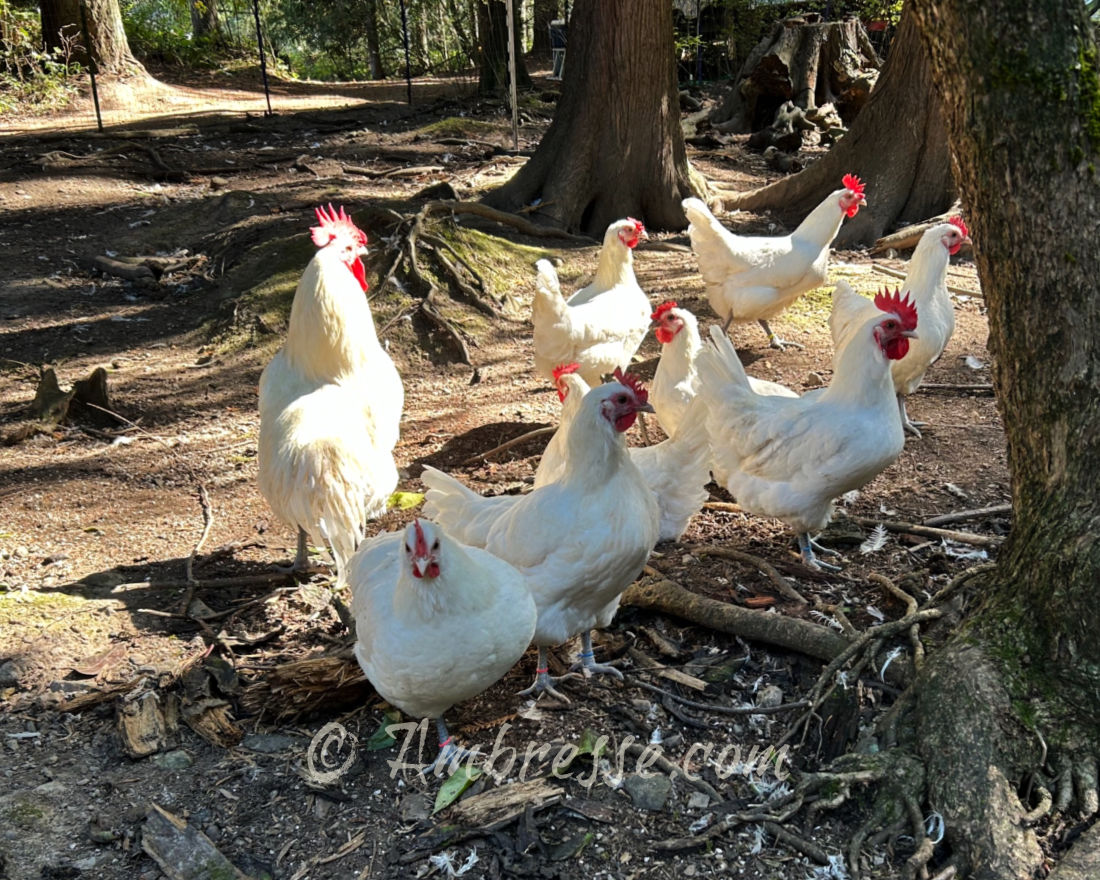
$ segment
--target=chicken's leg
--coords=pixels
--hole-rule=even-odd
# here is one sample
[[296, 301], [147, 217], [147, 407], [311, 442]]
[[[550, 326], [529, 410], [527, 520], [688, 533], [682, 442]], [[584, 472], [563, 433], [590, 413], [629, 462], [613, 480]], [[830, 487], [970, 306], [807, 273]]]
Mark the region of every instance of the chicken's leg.
[[308, 559], [308, 535], [300, 526], [298, 530], [297, 547], [296, 554], [293, 563], [289, 566], [275, 565], [277, 571], [288, 574], [307, 573], [311, 573], [315, 570], [320, 570], [311, 568]]
[[816, 544], [809, 533], [798, 533], [797, 538], [802, 558], [806, 566], [817, 570], [840, 571], [841, 567], [818, 559], [814, 552], [815, 545], [821, 552], [836, 555], [841, 555], [834, 551]]
[[928, 424], [924, 422], [914, 422], [910, 421], [907, 413], [904, 395], [898, 394], [897, 397], [902, 424], [904, 431], [913, 435], [919, 439], [923, 437], [918, 427]]
[[586, 678], [594, 674], [611, 674], [620, 679], [624, 678], [622, 672], [615, 667], [607, 664], [598, 664], [594, 662], [594, 652], [590, 629], [582, 635], [582, 651], [579, 655], [578, 663], [574, 663], [572, 668], [581, 668]]
[[799, 343], [779, 338], [771, 329], [767, 321], [760, 318], [758, 322], [764, 330], [766, 334], [771, 347], [780, 350], [785, 350], [785, 346], [792, 346], [801, 350], [805, 350], [805, 346]]
[[559, 700], [566, 703], [572, 702], [565, 696], [555, 689], [554, 684], [559, 681], [574, 677], [571, 673], [557, 678], [551, 677], [548, 673], [548, 660], [547, 649], [542, 646], [538, 646], [538, 665], [536, 671], [536, 679], [531, 686], [519, 692], [518, 695], [524, 696], [533, 694], [537, 697], [543, 693], [547, 693]]
[[462, 762], [478, 757], [482, 754], [474, 750], [467, 750], [455, 744], [453, 736], [449, 733], [443, 717], [435, 718], [439, 740], [439, 753], [434, 761], [426, 767], [424, 772], [439, 775], [444, 772], [454, 772]]

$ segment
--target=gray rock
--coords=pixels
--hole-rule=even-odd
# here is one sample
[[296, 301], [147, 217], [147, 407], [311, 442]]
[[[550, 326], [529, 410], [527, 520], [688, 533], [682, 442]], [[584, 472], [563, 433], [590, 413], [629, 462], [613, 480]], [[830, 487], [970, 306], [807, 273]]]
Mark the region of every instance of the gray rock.
[[764, 708], [772, 708], [782, 704], [784, 695], [782, 689], [772, 683], [761, 688], [756, 700], [756, 706]]
[[189, 768], [193, 763], [193, 759], [184, 750], [177, 749], [172, 751], [155, 754], [150, 760], [158, 767], [165, 770], [181, 770]]
[[706, 793], [699, 791], [693, 791], [688, 798], [687, 805], [689, 809], [704, 809], [708, 807], [710, 803], [710, 798]]
[[297, 738], [282, 734], [249, 734], [244, 737], [241, 744], [244, 748], [263, 753], [274, 753], [293, 748], [301, 747], [302, 742]]
[[83, 578], [80, 582], [92, 587], [103, 588], [113, 588], [120, 585], [125, 582], [125, 577], [117, 572], [109, 570], [90, 574]]
[[671, 793], [671, 780], [663, 774], [648, 774], [631, 774], [625, 778], [623, 785], [636, 807], [651, 811], [660, 811], [664, 809]]

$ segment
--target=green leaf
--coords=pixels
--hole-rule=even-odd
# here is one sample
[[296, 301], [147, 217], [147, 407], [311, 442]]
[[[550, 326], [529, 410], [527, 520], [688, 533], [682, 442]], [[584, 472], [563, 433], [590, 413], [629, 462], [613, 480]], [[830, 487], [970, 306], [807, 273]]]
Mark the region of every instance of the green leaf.
[[423, 503], [425, 496], [421, 493], [396, 491], [390, 496], [387, 503], [389, 509], [407, 510], [417, 507]]
[[442, 785], [436, 797], [433, 810], [433, 815], [453, 803], [482, 773], [481, 768], [471, 767], [467, 764], [462, 764]]
[[364, 747], [369, 751], [375, 751], [387, 748], [393, 745], [397, 740], [386, 731], [389, 726], [400, 721], [400, 714], [397, 710], [391, 709], [384, 713], [382, 722], [366, 742]]

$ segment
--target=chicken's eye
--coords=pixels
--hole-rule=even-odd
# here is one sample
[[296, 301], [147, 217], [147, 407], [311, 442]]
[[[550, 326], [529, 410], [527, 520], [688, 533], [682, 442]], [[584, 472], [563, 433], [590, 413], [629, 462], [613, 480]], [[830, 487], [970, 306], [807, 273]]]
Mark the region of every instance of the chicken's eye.
[[439, 543], [438, 539], [433, 542], [432, 547], [433, 548], [431, 548], [433, 552], [439, 549]]
[[617, 402], [622, 404], [627, 402], [627, 398], [625, 394], [621, 394], [616, 397]]

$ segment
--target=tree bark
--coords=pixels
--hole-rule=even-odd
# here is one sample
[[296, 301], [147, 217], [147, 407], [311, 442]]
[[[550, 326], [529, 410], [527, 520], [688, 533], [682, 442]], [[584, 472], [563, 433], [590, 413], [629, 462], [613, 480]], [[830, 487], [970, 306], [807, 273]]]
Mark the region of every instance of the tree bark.
[[217, 0], [190, 0], [189, 7], [193, 36], [197, 39], [209, 39], [216, 40], [220, 38], [220, 23], [217, 7]]
[[[929, 57], [935, 86], [944, 97], [946, 119], [988, 309], [995, 382], [1007, 437], [1015, 522], [992, 577], [981, 588], [982, 603], [959, 635], [931, 657], [906, 699], [911, 702], [909, 741], [926, 762], [930, 802], [942, 812], [959, 874], [982, 880], [1009, 880], [1034, 875], [1043, 857], [1017, 793], [1034, 770], [1048, 788], [1060, 769], [1095, 762], [1100, 714], [1100, 642], [1094, 632], [1100, 606], [1100, 487], [1095, 476], [1100, 450], [1100, 309], [1096, 296], [1100, 251], [1096, 248], [1100, 186], [1095, 170], [1100, 157], [1100, 84], [1097, 45], [1079, 0], [914, 0], [911, 4]], [[1096, 808], [1095, 782], [1079, 801], [1085, 821]]]
[[512, 179], [485, 197], [491, 206], [513, 211], [541, 199], [542, 206], [536, 216], [555, 225], [601, 238], [610, 222], [633, 215], [653, 229], [683, 229], [686, 221], [679, 201], [694, 193], [680, 123], [675, 70], [671, 5], [661, 0], [580, 0], [574, 4], [570, 24], [570, 44], [559, 103], [552, 123], [533, 156]]
[[[479, 27], [481, 42], [479, 93], [483, 95], [495, 94], [509, 89], [509, 61], [507, 15], [507, 8], [503, 0], [487, 0], [478, 4]], [[516, 53], [517, 88], [524, 89], [531, 87], [531, 80], [525, 64], [520, 41], [522, 30], [521, 3], [517, 0], [511, 0], [513, 4], [514, 25], [517, 44]]]
[[804, 111], [830, 103], [834, 104], [846, 124], [850, 124], [865, 104], [880, 61], [860, 21], [853, 19], [840, 22], [816, 22], [793, 25], [788, 21], [778, 22], [767, 37], [757, 45], [734, 80], [734, 87], [709, 119], [715, 127], [725, 132], [742, 133], [756, 131], [772, 122], [776, 109], [786, 101], [792, 101]]
[[555, 0], [534, 0], [533, 25], [533, 38], [530, 54], [547, 60], [551, 54], [551, 46], [549, 32], [550, 22], [557, 19], [559, 14], [559, 3]]
[[914, 222], [946, 210], [956, 199], [940, 97], [932, 86], [926, 52], [921, 45], [910, 3], [904, 5], [900, 25], [875, 88], [846, 135], [825, 156], [797, 174], [782, 179], [766, 187], [722, 200], [728, 209], [769, 210], [783, 222], [794, 227], [830, 192], [835, 189], [845, 173], [856, 173], [866, 184], [868, 203], [856, 217], [845, 222], [833, 244], [838, 247], [870, 244], [901, 221]]
[[379, 37], [377, 0], [366, 0], [366, 14], [364, 20], [364, 29], [368, 53], [368, 63], [371, 78], [375, 80], [386, 79], [386, 72], [382, 60]]
[[[86, 0], [85, 17], [90, 41], [91, 59], [95, 61], [97, 72], [108, 74], [145, 74], [144, 67], [133, 57], [123, 28], [119, 0]], [[67, 43], [75, 37], [78, 45], [72, 59], [86, 66], [90, 63], [83, 33], [79, 0], [42, 0], [40, 8], [44, 43], [47, 50], [58, 48], [65, 52]]]

